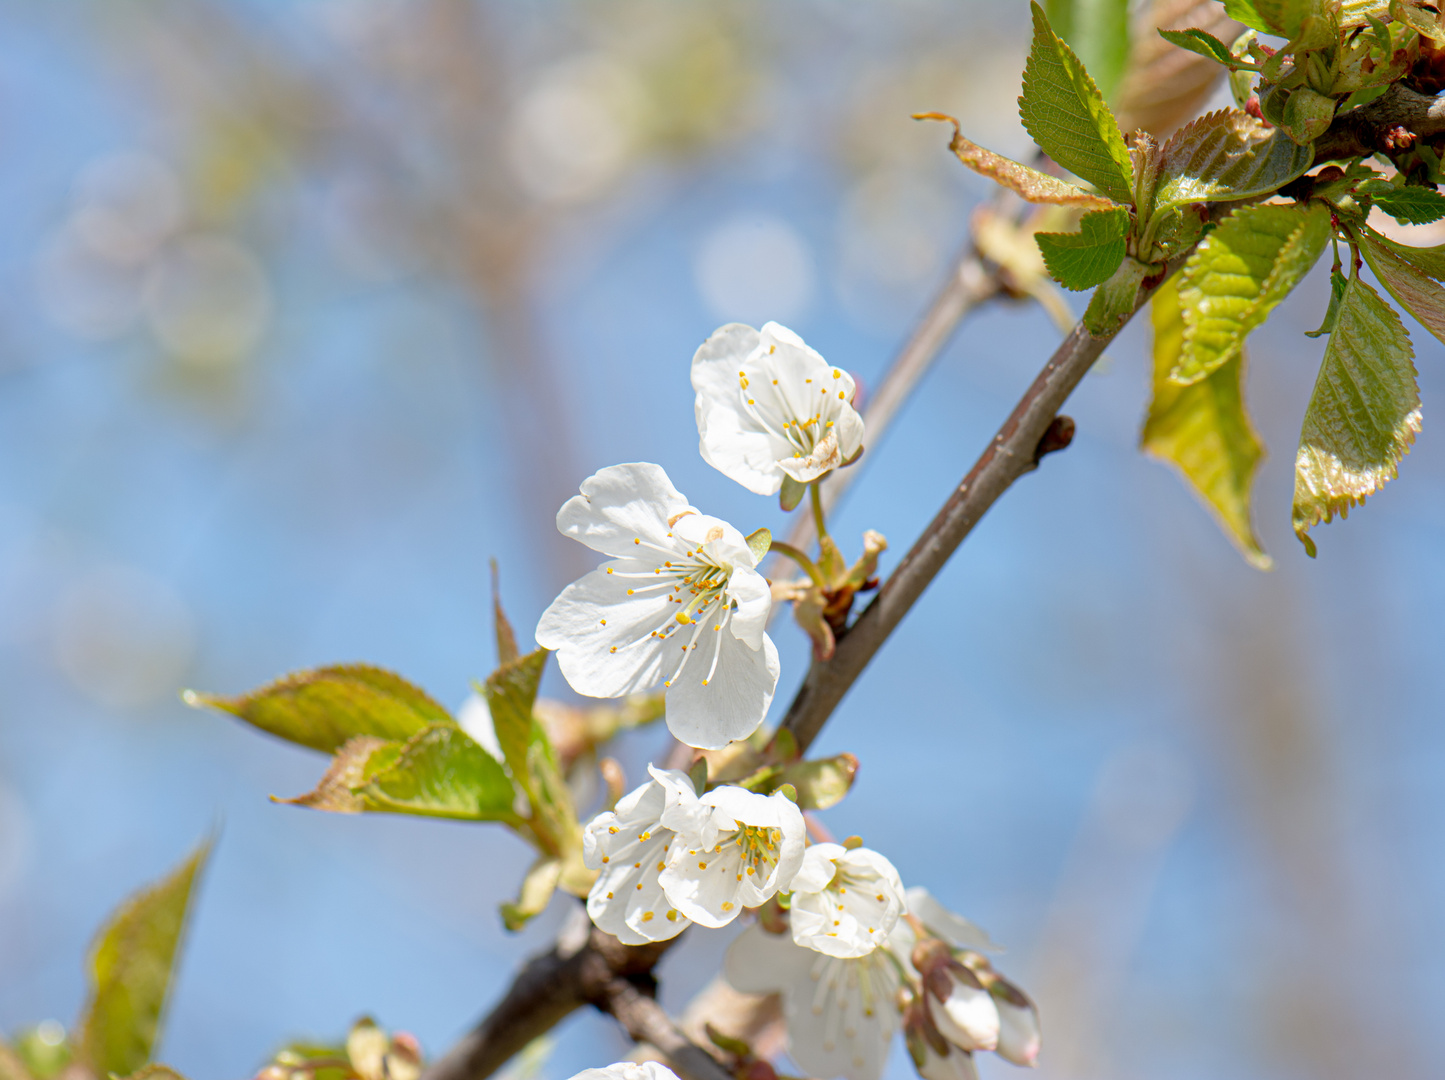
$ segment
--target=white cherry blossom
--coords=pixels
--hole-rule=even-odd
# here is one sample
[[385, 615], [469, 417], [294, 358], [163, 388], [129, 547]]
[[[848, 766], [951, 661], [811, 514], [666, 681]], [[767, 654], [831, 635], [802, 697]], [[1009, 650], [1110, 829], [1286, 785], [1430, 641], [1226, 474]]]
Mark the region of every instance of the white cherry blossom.
[[612, 559], [566, 588], [541, 617], [536, 633], [538, 644], [556, 651], [561, 672], [576, 692], [593, 697], [618, 697], [665, 684], [667, 726], [680, 741], [699, 748], [717, 749], [754, 732], [770, 706], [779, 676], [778, 652], [765, 632], [771, 604], [769, 584], [756, 570], [757, 559], [741, 533], [728, 523], [699, 513], [677, 492], [660, 465], [636, 463], [607, 467], [589, 478], [557, 514], [558, 530]]
[[863, 957], [841, 958], [800, 947], [786, 935], [770, 934], [754, 923], [730, 947], [725, 960], [725, 977], [734, 988], [746, 993], [781, 993], [790, 1055], [808, 1075], [827, 1078], [842, 1077], [848, 1080], [880, 1080], [892, 1040], [901, 1022], [897, 1001], [902, 969], [913, 943], [913, 934], [906, 921], [898, 921], [885, 948], [877, 948]]
[[1041, 1049], [1041, 1031], [1036, 1007], [1028, 996], [1000, 977], [991, 988], [1000, 1020], [1000, 1029], [995, 1053], [1014, 1064], [1027, 1067], [1035, 1066]]
[[601, 1068], [587, 1069], [570, 1078], [570, 1080], [680, 1080], [674, 1072], [661, 1063], [651, 1061], [639, 1063], [628, 1061], [623, 1061]]
[[686, 917], [704, 926], [721, 927], [733, 921], [744, 907], [756, 907], [790, 886], [803, 860], [806, 828], [800, 809], [782, 793], [764, 796], [733, 785], [718, 787], [697, 799], [707, 815], [687, 819], [692, 809], [680, 806], [664, 815], [663, 823], [680, 831], [682, 841], [671, 848], [659, 881], [669, 901]]
[[790, 922], [795, 943], [828, 955], [847, 958], [864, 956], [886, 940], [905, 908], [904, 890], [896, 868], [882, 855], [866, 848], [848, 849], [834, 842], [810, 845], [791, 887], [792, 894]]
[[991, 939], [987, 932], [969, 920], [947, 909], [923, 886], [911, 886], [906, 891], [907, 911], [922, 922], [926, 929], [955, 948], [979, 951], [1001, 951], [1001, 947]]
[[963, 969], [949, 967], [936, 970], [933, 979], [925, 979], [925, 996], [933, 1022], [945, 1039], [963, 1051], [992, 1050], [998, 1046], [1000, 1032], [1000, 1016], [993, 997], [973, 973]]
[[787, 476], [804, 485], [853, 459], [861, 449], [865, 425], [852, 404], [856, 386], [848, 373], [830, 365], [791, 330], [771, 321], [759, 330], [736, 322], [717, 329], [695, 353], [691, 370], [701, 454], [707, 462], [756, 494], [775, 495]]
[[706, 813], [700, 807], [691, 780], [683, 772], [648, 767], [652, 780], [620, 799], [614, 811], [599, 814], [585, 826], [583, 856], [586, 866], [601, 871], [589, 893], [586, 912], [597, 927], [630, 945], [673, 938], [691, 922], [668, 901], [659, 882], [671, 845], [679, 841], [676, 832], [663, 824], [664, 817], [677, 824], [688, 824]]

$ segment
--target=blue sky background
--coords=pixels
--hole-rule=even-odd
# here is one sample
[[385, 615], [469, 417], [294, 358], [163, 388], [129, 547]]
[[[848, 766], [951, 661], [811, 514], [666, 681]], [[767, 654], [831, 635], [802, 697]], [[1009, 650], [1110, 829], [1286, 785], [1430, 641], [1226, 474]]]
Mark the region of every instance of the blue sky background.
[[[439, 83], [419, 22], [448, 6], [362, 2], [41, 5], [0, 5], [0, 985], [0, 1032], [78, 1012], [88, 939], [110, 908], [216, 830], [161, 1055], [193, 1079], [249, 1075], [286, 1037], [335, 1037], [364, 1012], [442, 1052], [495, 998], [519, 959], [549, 942], [564, 902], [516, 936], [496, 916], [529, 859], [522, 844], [491, 827], [303, 812], [266, 801], [310, 788], [324, 760], [178, 703], [181, 685], [235, 693], [297, 668], [362, 658], [395, 669], [454, 706], [492, 665], [487, 557], [499, 558], [507, 609], [524, 630], [580, 565], [551, 535], [550, 509], [591, 470], [620, 461], [657, 460], [695, 504], [744, 528], [786, 526], [777, 506], [730, 483], [697, 456], [687, 360], [719, 322], [780, 318], [867, 386], [878, 378], [967, 232], [968, 210], [984, 191], [947, 159], [941, 130], [906, 119], [918, 108], [959, 112], [979, 141], [1022, 154], [1013, 112], [1027, 10], [1020, 4], [479, 4], [491, 105], [470, 107], [467, 63]], [[816, 748], [861, 757], [855, 791], [825, 818], [836, 835], [858, 834], [1009, 948], [999, 966], [1039, 998], [1046, 1030], [1041, 1078], [1428, 1077], [1445, 1071], [1441, 848], [1445, 746], [1440, 730], [1445, 451], [1431, 419], [1445, 389], [1440, 344], [1414, 326], [1426, 427], [1394, 483], [1345, 521], [1316, 530], [1321, 557], [1308, 561], [1288, 529], [1292, 452], [1322, 346], [1300, 335], [1319, 323], [1326, 287], [1318, 271], [1255, 338], [1248, 392], [1270, 456], [1258, 482], [1258, 526], [1278, 569], [1250, 570], [1173, 475], [1134, 449], [1148, 389], [1144, 329], [1132, 326], [1068, 405], [1079, 436], [993, 509], [843, 703]], [[850, 550], [865, 527], [890, 537], [889, 570], [982, 448], [1059, 336], [1034, 307], [991, 306], [968, 321], [882, 444], [871, 445], [834, 532]], [[603, 87], [637, 130], [612, 146], [566, 146], [566, 183], [539, 169], [557, 149], [526, 126], [576, 106], [575, 86]], [[141, 254], [75, 254], [119, 161], [151, 186], [121, 222], [162, 221]], [[562, 1027], [543, 1074], [560, 1079], [626, 1052], [609, 1021], [581, 1014]], [[679, 1008], [715, 967], [727, 933], [691, 939], [665, 962], [664, 999]], [[489, 224], [474, 264], [446, 245], [502, 197], [541, 223], [520, 240]], [[802, 634], [780, 620], [780, 712], [807, 664]], [[630, 776], [666, 747], [660, 728], [622, 740]], [[647, 65], [674, 54], [687, 61], [662, 84]]]

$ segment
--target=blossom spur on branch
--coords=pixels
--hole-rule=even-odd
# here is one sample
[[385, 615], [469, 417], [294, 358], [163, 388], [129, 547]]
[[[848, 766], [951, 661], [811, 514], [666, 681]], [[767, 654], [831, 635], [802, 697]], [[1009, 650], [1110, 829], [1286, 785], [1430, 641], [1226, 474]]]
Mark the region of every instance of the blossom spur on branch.
[[556, 651], [561, 672], [575, 691], [591, 697], [619, 697], [662, 684], [666, 687], [666, 722], [674, 737], [696, 748], [719, 749], [754, 732], [768, 712], [779, 676], [778, 654], [765, 629], [771, 606], [769, 584], [756, 570], [758, 558], [738, 529], [689, 505], [658, 464], [635, 463], [606, 467], [582, 483], [581, 493], [564, 504], [557, 516], [558, 530], [612, 559], [567, 587], [542, 615], [535, 634], [538, 644]]
[[830, 365], [791, 330], [771, 321], [758, 330], [736, 322], [717, 329], [695, 353], [691, 370], [701, 454], [709, 464], [750, 490], [762, 495], [777, 494], [788, 478], [795, 482], [794, 493], [834, 469], [852, 462], [861, 452], [865, 424], [852, 404], [856, 389], [853, 379], [843, 370]]

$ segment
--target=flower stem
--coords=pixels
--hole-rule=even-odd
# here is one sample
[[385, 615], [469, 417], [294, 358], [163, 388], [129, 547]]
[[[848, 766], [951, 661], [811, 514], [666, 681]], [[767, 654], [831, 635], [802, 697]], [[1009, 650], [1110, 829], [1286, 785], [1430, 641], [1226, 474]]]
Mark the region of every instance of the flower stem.
[[828, 535], [825, 526], [825, 516], [822, 504], [819, 481], [814, 481], [809, 485], [813, 519], [816, 533], [820, 541]]
[[811, 558], [801, 550], [791, 545], [781, 541], [773, 540], [769, 550], [784, 556], [796, 562], [807, 574], [814, 584], [822, 588], [825, 583], [821, 572]]

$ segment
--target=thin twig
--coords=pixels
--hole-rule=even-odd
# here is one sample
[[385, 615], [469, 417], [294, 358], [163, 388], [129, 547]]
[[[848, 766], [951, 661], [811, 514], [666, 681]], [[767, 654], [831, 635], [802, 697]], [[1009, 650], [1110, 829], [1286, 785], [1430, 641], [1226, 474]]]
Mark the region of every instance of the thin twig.
[[687, 1038], [652, 996], [643, 992], [634, 982], [617, 977], [605, 987], [605, 1000], [597, 1005], [617, 1019], [636, 1042], [648, 1044], [659, 1052], [682, 1080], [733, 1080], [732, 1074], [705, 1050]]

